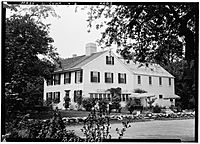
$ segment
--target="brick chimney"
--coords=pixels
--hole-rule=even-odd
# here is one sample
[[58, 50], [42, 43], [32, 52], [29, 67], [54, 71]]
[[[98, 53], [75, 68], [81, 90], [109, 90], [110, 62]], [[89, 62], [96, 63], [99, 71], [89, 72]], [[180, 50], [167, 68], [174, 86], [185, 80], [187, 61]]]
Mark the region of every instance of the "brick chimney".
[[87, 43], [86, 46], [85, 50], [85, 54], [88, 56], [92, 54], [92, 53], [96, 53], [97, 52], [97, 48], [95, 43]]
[[73, 54], [72, 57], [77, 57], [77, 54]]

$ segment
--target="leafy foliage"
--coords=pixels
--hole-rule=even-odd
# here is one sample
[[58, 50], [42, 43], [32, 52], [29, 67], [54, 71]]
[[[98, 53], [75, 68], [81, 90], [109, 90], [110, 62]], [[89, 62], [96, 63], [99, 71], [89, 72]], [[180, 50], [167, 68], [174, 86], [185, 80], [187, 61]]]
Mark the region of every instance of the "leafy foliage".
[[[171, 3], [149, 4], [135, 4], [135, 3], [127, 5], [111, 5], [111, 3], [105, 3], [105, 5], [91, 6], [88, 13], [88, 26], [91, 27], [95, 25], [96, 29], [100, 29], [106, 25], [107, 26], [103, 33], [101, 39], [97, 41], [103, 47], [110, 46], [115, 43], [118, 47], [117, 52], [121, 54], [124, 59], [142, 62], [146, 63], [150, 62], [159, 64], [169, 71], [171, 70], [171, 66], [175, 65], [181, 61], [185, 60], [186, 64], [181, 67], [184, 73], [183, 78], [180, 85], [176, 91], [183, 91], [178, 93], [183, 97], [182, 102], [185, 108], [190, 107], [185, 105], [191, 101], [192, 106], [198, 98], [196, 77], [197, 65], [198, 32], [198, 3], [181, 3], [175, 4]], [[190, 91], [188, 94], [184, 91], [186, 87]], [[98, 22], [99, 18], [103, 18], [106, 20]], [[185, 95], [190, 95], [188, 100]], [[96, 24], [91, 25], [94, 21]], [[181, 76], [175, 75], [176, 78]], [[175, 66], [172, 67], [176, 69]]]
[[[4, 76], [5, 90], [5, 99], [6, 115], [6, 119], [10, 117], [13, 111], [22, 111], [24, 106], [29, 105], [37, 105], [42, 103], [44, 78], [48, 79], [50, 75], [54, 70], [55, 66], [53, 62], [59, 60], [58, 54], [52, 44], [53, 40], [49, 35], [48, 26], [44, 24], [40, 21], [36, 21], [34, 17], [26, 13], [24, 15], [14, 14], [9, 17], [5, 19], [5, 48], [3, 51], [5, 52], [4, 63], [4, 70], [7, 74]], [[45, 57], [43, 58], [39, 58], [39, 55]], [[14, 107], [15, 103], [20, 105]]]
[[87, 118], [84, 123], [83, 129], [81, 129], [85, 136], [85, 141], [88, 142], [100, 142], [104, 140], [105, 139], [110, 139], [111, 137], [110, 133], [109, 131], [111, 127], [110, 126], [110, 118], [106, 115], [101, 114], [103, 113], [97, 113], [94, 111], [95, 112], [91, 112]]
[[82, 101], [83, 106], [86, 110], [87, 111], [91, 111], [92, 109], [92, 107], [94, 107], [96, 103], [95, 104], [95, 99], [91, 98], [90, 98], [83, 99], [83, 103]]
[[65, 96], [64, 99], [64, 106], [66, 109], [69, 108], [70, 100], [70, 98]]
[[110, 109], [117, 109], [120, 113], [121, 107], [120, 103], [121, 99], [121, 96], [120, 98], [121, 94], [121, 88], [117, 87], [118, 88], [111, 88], [106, 91], [109, 91], [111, 93], [112, 97], [112, 104]]
[[81, 139], [77, 136], [74, 133], [74, 132], [66, 130], [66, 126], [63, 121], [58, 111], [55, 111], [53, 117], [50, 119], [44, 121], [40, 120], [33, 119], [29, 119], [29, 115], [26, 115], [22, 117], [20, 116], [16, 119], [15, 119], [13, 123], [6, 123], [8, 127], [7, 129], [7, 133], [9, 133], [9, 136], [6, 138], [13, 138], [17, 140], [18, 139], [25, 138], [30, 140], [30, 139], [34, 140], [39, 139], [37, 140], [47, 139], [65, 141], [81, 141]]

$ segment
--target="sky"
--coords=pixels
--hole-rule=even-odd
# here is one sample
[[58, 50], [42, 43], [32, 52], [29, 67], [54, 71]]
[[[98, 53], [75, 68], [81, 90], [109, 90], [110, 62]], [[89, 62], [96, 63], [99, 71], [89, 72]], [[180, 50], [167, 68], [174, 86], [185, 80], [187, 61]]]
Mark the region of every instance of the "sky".
[[[57, 48], [57, 52], [59, 53], [61, 58], [67, 58], [72, 57], [73, 54], [77, 54], [78, 56], [86, 54], [85, 53], [85, 46], [86, 44], [91, 42], [95, 43], [95, 41], [101, 37], [101, 34], [102, 30], [96, 30], [93, 26], [90, 33], [88, 33], [88, 29], [87, 24], [88, 26], [87, 17], [87, 11], [81, 10], [79, 6], [78, 8], [78, 12], [75, 12], [75, 6], [73, 5], [68, 5], [70, 6], [64, 5], [59, 5], [54, 7], [54, 8], [56, 12], [60, 17], [61, 18], [55, 18], [49, 17], [46, 21], [51, 24], [50, 29], [50, 34], [49, 34], [54, 40], [54, 41], [53, 45]], [[97, 47], [97, 51], [102, 51], [102, 50], [98, 45]]]

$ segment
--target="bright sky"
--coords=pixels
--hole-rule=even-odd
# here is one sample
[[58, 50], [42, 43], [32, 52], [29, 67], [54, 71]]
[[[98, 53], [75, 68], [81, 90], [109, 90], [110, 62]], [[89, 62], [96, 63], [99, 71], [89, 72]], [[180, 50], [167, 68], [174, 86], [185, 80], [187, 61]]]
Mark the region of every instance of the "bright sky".
[[[87, 12], [78, 8], [78, 12], [75, 12], [75, 6], [73, 5], [68, 6], [64, 5], [59, 5], [55, 7], [54, 6], [56, 13], [62, 18], [49, 18], [48, 21], [51, 25], [50, 30], [50, 35], [54, 40], [54, 46], [56, 47], [58, 52], [62, 58], [65, 58], [72, 57], [73, 54], [82, 55], [86, 54], [85, 53], [85, 47], [86, 43], [93, 42], [94, 42], [101, 37], [101, 31], [97, 31], [94, 27], [89, 34], [87, 31], [89, 29], [87, 28], [88, 22], [86, 21], [87, 19]], [[99, 47], [97, 47], [97, 52], [103, 50]]]

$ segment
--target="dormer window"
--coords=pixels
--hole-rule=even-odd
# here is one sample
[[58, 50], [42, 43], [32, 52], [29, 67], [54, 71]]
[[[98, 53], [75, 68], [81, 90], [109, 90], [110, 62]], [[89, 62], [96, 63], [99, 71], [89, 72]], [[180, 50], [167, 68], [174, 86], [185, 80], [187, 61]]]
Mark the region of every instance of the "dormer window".
[[109, 65], [114, 65], [114, 57], [112, 56], [106, 56], [106, 64]]

